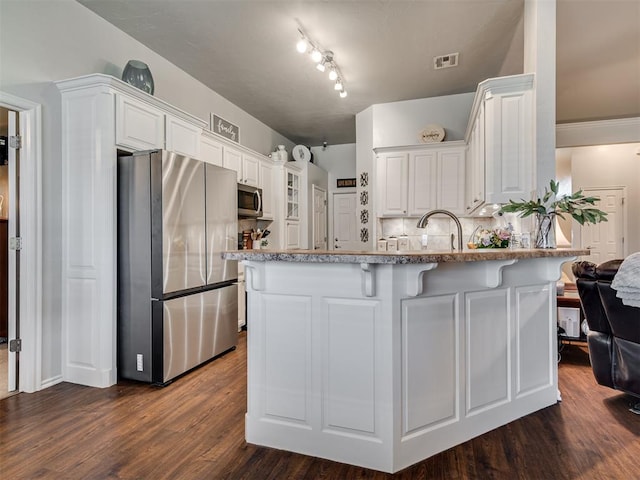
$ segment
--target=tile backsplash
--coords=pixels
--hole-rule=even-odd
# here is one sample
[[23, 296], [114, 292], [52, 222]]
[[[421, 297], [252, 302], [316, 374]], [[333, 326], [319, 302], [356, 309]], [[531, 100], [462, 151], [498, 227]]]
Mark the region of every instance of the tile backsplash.
[[[407, 217], [405, 218], [377, 218], [379, 238], [387, 239], [408, 236], [409, 250], [449, 250], [451, 245], [451, 234], [457, 235], [457, 227], [452, 219], [445, 217], [431, 217], [426, 228], [417, 228], [418, 217]], [[489, 217], [482, 218], [460, 218], [463, 234], [463, 245], [466, 245], [475, 229], [479, 227], [491, 228], [504, 223]], [[423, 234], [427, 234], [427, 246], [423, 247], [421, 243]], [[453, 243], [457, 246], [457, 237]]]

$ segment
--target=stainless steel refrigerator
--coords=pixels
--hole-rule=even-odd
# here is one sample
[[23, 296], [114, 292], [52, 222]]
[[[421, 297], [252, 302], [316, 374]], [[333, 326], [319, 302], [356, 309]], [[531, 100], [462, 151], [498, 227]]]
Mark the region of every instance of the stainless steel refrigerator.
[[235, 347], [237, 340], [237, 262], [222, 260], [221, 251], [237, 248], [236, 172], [162, 150], [154, 150], [118, 157], [118, 373], [120, 377], [159, 384], [163, 384], [219, 354]]

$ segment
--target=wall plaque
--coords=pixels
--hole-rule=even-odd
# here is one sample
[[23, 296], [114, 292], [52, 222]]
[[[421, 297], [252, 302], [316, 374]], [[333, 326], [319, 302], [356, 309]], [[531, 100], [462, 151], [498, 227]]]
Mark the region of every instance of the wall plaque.
[[337, 179], [337, 188], [356, 187], [356, 178], [344, 178], [342, 179]]
[[227, 138], [235, 142], [239, 142], [239, 127], [231, 123], [212, 113], [211, 116], [211, 121], [210, 130]]

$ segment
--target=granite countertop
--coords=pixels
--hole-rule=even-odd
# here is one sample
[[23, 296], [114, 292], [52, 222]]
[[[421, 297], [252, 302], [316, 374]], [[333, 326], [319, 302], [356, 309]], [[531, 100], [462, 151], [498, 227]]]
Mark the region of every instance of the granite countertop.
[[223, 258], [230, 260], [270, 261], [309, 263], [350, 263], [395, 264], [438, 263], [447, 262], [467, 262], [491, 260], [522, 259], [549, 257], [568, 257], [589, 255], [589, 250], [579, 249], [507, 249], [487, 249], [465, 250], [461, 252], [446, 252], [429, 250], [388, 252], [356, 251], [304, 250], [243, 250], [227, 251], [222, 254]]

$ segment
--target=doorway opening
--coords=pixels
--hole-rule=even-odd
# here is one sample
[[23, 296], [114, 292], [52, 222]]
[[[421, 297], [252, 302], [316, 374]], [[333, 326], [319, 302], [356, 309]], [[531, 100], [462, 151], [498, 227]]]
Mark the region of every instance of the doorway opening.
[[327, 250], [327, 192], [323, 189], [314, 184], [313, 183], [312, 188], [313, 205], [312, 206], [312, 228], [313, 250]]
[[9, 146], [19, 134], [16, 118], [18, 113], [0, 106], [0, 399], [5, 398], [18, 392], [17, 377], [19, 353], [15, 352], [17, 344], [13, 340], [19, 338], [18, 307], [16, 300], [19, 289], [19, 279], [17, 273], [19, 269], [19, 250], [16, 250], [15, 239], [19, 237], [18, 195], [19, 159], [15, 149]]
[[587, 187], [581, 188], [585, 195], [599, 197], [600, 201], [596, 203], [596, 207], [607, 213], [607, 221], [596, 224], [587, 224], [575, 227], [579, 229], [579, 244], [581, 248], [590, 250], [590, 255], [582, 259], [598, 264], [609, 260], [625, 258], [628, 254], [625, 241], [626, 236], [627, 214], [624, 201], [626, 194], [626, 188], [621, 186]]
[[347, 250], [356, 250], [360, 249], [359, 240], [357, 236], [356, 209], [356, 192], [348, 193], [333, 193], [333, 211], [332, 232], [333, 242], [331, 242], [332, 250], [338, 249]]
[[41, 146], [41, 106], [28, 100], [0, 91], [0, 124], [4, 125], [6, 120], [6, 134], [0, 134], [7, 137], [7, 147], [6, 184], [0, 186], [5, 189], [0, 193], [3, 197], [0, 218], [7, 218], [6, 246], [0, 245], [0, 253], [7, 255], [7, 275], [0, 271], [0, 281], [5, 284], [7, 292], [7, 340], [1, 349], [0, 378], [6, 373], [6, 384], [0, 384], [0, 396], [21, 392], [34, 392], [42, 388], [41, 367], [42, 349], [42, 260], [41, 167], [42, 163]]

